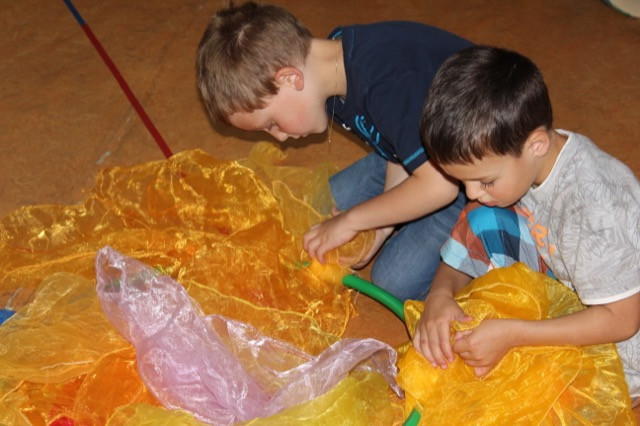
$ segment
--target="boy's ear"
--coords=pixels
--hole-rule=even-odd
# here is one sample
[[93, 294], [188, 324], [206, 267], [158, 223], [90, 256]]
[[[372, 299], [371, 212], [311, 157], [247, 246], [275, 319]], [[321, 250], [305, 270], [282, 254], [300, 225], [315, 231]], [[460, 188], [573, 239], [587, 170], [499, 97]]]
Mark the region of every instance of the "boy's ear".
[[549, 132], [548, 130], [542, 127], [539, 127], [530, 134], [526, 144], [527, 149], [529, 149], [531, 154], [535, 157], [542, 157], [546, 155], [550, 147], [551, 142]]
[[276, 73], [274, 78], [275, 82], [278, 87], [282, 87], [288, 85], [295, 88], [297, 90], [301, 90], [304, 86], [304, 76], [301, 70], [295, 67], [291, 67], [287, 66], [279, 69]]

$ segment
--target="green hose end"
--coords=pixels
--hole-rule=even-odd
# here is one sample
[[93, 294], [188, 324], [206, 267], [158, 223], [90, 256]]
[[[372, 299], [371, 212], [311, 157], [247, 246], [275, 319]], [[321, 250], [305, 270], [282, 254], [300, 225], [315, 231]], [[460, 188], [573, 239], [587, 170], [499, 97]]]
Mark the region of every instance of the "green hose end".
[[415, 426], [419, 423], [421, 416], [420, 412], [418, 411], [414, 408], [411, 412], [408, 418], [407, 418], [403, 424], [403, 426]]
[[381, 303], [389, 309], [404, 322], [404, 303], [385, 290], [368, 281], [361, 278], [353, 274], [351, 274], [344, 277], [342, 281], [343, 285], [357, 290], [367, 295]]

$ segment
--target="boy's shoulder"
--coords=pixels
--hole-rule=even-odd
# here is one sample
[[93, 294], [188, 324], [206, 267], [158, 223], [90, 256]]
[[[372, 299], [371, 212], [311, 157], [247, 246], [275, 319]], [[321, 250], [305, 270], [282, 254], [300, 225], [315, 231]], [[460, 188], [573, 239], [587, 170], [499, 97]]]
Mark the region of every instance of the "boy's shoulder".
[[[392, 93], [401, 88], [401, 81], [412, 81], [405, 91], [409, 93], [415, 93], [424, 96], [437, 70], [446, 59], [456, 52], [472, 45], [472, 43], [456, 35], [435, 27], [420, 23], [408, 21], [384, 21], [368, 24], [361, 24], [339, 27], [332, 31], [328, 38], [341, 38], [344, 52], [344, 64], [347, 76], [347, 93], [360, 93], [355, 86], [363, 87], [363, 94], [378, 94], [378, 90], [385, 92], [381, 96], [388, 97], [386, 85], [392, 85]], [[409, 80], [402, 80], [398, 75], [403, 75]], [[419, 99], [421, 107], [423, 99]]]
[[579, 186], [584, 185], [603, 185], [612, 187], [618, 187], [626, 191], [636, 192], [640, 190], [638, 180], [628, 166], [618, 159], [601, 149], [589, 138], [580, 134], [561, 130], [560, 132], [568, 136], [568, 140], [560, 155], [563, 162], [561, 167], [571, 170], [576, 178], [581, 178], [574, 183]]
[[640, 220], [640, 183], [632, 171], [622, 162], [601, 149], [587, 137], [576, 133], [559, 130], [560, 133], [568, 137], [549, 176], [539, 187], [531, 189], [521, 200], [520, 204], [528, 209], [544, 222], [557, 225], [567, 224], [568, 217], [575, 227], [579, 221], [582, 226], [589, 226], [595, 223], [605, 222], [618, 215], [623, 215], [628, 226]]
[[358, 45], [362, 44], [383, 46], [388, 45], [398, 48], [398, 44], [422, 49], [427, 45], [431, 51], [456, 51], [473, 44], [469, 41], [444, 29], [422, 23], [410, 21], [381, 21], [371, 23], [340, 26], [331, 31], [328, 38], [333, 39], [341, 38], [351, 45]]

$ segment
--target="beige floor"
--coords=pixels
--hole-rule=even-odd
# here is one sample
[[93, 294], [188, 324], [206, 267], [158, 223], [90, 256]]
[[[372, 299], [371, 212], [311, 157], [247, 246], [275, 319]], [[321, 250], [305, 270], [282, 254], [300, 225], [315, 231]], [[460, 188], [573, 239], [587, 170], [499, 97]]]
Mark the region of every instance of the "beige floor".
[[[100, 168], [118, 165], [128, 165], [164, 158], [161, 152], [63, 1], [0, 0], [0, 100], [0, 217], [20, 206], [38, 204], [68, 204], [80, 202]], [[598, 145], [627, 164], [640, 175], [640, 20], [621, 15], [597, 0], [486, 1], [410, 0], [327, 0], [321, 1], [277, 0], [295, 14], [318, 36], [324, 36], [336, 25], [384, 20], [414, 20], [442, 27], [479, 43], [493, 44], [515, 49], [535, 60], [544, 72], [555, 108], [556, 126], [581, 132], [591, 137]], [[76, 0], [75, 5], [119, 69], [173, 152], [200, 148], [223, 159], [245, 157], [253, 143], [268, 136], [240, 133], [228, 128], [211, 128], [198, 99], [194, 82], [194, 51], [210, 14], [223, 1], [173, 0], [164, 2]], [[343, 167], [367, 152], [361, 143], [334, 129], [334, 143], [328, 147], [325, 135], [283, 144], [292, 164], [307, 165], [327, 161]], [[347, 333], [352, 336], [371, 336], [395, 344], [408, 340], [400, 320], [361, 294], [356, 301], [359, 316], [353, 320]]]

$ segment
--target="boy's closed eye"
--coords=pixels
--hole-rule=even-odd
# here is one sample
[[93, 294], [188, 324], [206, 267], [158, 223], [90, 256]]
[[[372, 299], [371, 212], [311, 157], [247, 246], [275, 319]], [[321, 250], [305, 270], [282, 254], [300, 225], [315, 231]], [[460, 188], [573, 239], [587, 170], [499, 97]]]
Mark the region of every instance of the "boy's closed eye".
[[483, 189], [489, 188], [494, 186], [494, 181], [484, 182], [481, 181], [480, 184]]

